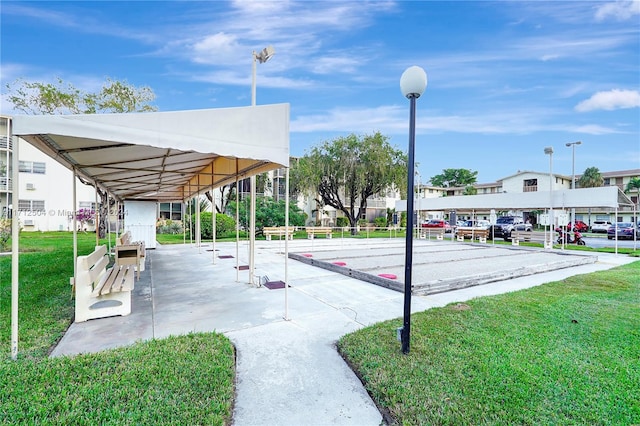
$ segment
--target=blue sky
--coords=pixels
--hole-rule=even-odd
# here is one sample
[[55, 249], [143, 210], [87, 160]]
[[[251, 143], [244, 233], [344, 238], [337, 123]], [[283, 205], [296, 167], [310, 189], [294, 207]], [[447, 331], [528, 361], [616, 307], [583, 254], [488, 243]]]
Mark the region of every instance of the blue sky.
[[428, 73], [428, 87], [417, 103], [416, 159], [422, 184], [446, 168], [467, 168], [478, 172], [478, 182], [487, 183], [526, 170], [549, 172], [549, 157], [543, 153], [546, 146], [554, 147], [553, 172], [572, 175], [572, 151], [564, 143], [583, 141], [576, 149], [575, 166], [577, 175], [593, 165], [603, 171], [640, 169], [640, 1], [515, 2], [357, 1], [349, 2], [290, 1], [74, 2], [1, 1], [1, 70], [3, 115], [15, 113], [4, 97], [4, 86], [20, 77], [31, 81], [54, 82], [58, 77], [84, 90], [97, 91], [108, 77], [138, 86], [150, 86], [158, 96], [154, 104], [162, 111], [243, 106], [251, 104], [252, 51], [272, 45], [276, 51], [275, 57], [257, 68], [257, 104], [291, 103], [291, 155], [300, 156], [312, 145], [352, 133], [363, 135], [381, 131], [398, 148], [407, 151], [409, 103], [400, 93], [399, 78], [407, 66], [420, 65]]

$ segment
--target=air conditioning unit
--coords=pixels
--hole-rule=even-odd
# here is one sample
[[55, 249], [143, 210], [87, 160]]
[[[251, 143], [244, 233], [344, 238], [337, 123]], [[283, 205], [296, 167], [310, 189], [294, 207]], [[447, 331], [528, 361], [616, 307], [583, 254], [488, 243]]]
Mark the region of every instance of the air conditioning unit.
[[29, 190], [35, 190], [35, 187], [33, 183], [27, 183], [26, 185], [26, 189]]
[[24, 225], [27, 226], [34, 226], [34, 221], [32, 219], [28, 219], [24, 221]]

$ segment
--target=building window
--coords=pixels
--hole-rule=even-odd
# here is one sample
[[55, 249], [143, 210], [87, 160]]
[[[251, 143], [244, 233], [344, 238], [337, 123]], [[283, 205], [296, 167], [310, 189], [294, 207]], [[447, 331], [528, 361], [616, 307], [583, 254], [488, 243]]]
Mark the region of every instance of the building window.
[[604, 178], [603, 181], [603, 185], [606, 186], [610, 186], [610, 178]]
[[18, 208], [20, 211], [39, 212], [45, 212], [45, 200], [19, 200], [18, 204]]
[[166, 220], [168, 219], [176, 221], [182, 221], [182, 203], [160, 203], [159, 208], [159, 218]]
[[42, 162], [19, 161], [19, 172], [38, 174], [46, 174], [46, 163]]

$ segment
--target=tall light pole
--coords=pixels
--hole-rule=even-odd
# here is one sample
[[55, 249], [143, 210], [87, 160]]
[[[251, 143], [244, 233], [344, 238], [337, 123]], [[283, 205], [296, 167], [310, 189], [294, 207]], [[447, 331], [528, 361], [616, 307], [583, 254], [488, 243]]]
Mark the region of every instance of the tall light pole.
[[548, 247], [551, 248], [553, 247], [553, 227], [554, 223], [553, 210], [553, 197], [552, 193], [553, 189], [553, 180], [552, 165], [553, 147], [545, 147], [543, 152], [549, 156], [549, 178], [550, 182], [549, 187], [550, 198], [549, 213], [549, 243]]
[[[571, 189], [575, 189], [575, 145], [579, 145], [583, 142], [579, 141], [578, 141], [570, 143], [566, 143], [567, 148], [568, 147], [572, 147], [572, 178]], [[577, 226], [576, 225], [575, 211], [575, 207], [572, 207], [571, 212], [571, 216], [570, 223], [571, 221], [573, 227]]]
[[400, 86], [403, 95], [410, 100], [410, 123], [409, 134], [408, 167], [407, 202], [407, 223], [406, 232], [405, 255], [404, 296], [404, 318], [401, 333], [402, 352], [408, 355], [410, 347], [410, 325], [411, 303], [412, 279], [412, 259], [413, 237], [414, 190], [415, 148], [415, 121], [416, 99], [420, 97], [424, 91], [427, 85], [427, 76], [425, 71], [421, 68], [417, 66], [412, 66], [405, 70], [400, 79]]
[[[255, 260], [255, 232], [256, 210], [256, 176], [252, 175], [250, 178], [250, 224], [249, 228], [250, 236], [249, 261], [249, 280], [250, 284], [254, 284]], [[252, 79], [252, 106], [256, 106], [256, 75], [257, 63], [265, 63], [276, 53], [271, 44], [258, 53], [253, 50]]]

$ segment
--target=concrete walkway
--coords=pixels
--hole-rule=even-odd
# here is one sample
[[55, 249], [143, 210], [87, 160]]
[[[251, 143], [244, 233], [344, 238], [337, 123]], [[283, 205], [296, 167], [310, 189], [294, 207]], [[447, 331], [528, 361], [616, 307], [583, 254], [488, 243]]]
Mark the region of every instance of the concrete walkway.
[[[336, 352], [335, 343], [344, 334], [380, 321], [397, 318], [400, 327], [404, 294], [331, 271], [292, 260], [288, 262], [289, 289], [270, 289], [247, 284], [248, 271], [236, 271], [236, 243], [217, 243], [217, 256], [233, 256], [214, 260], [211, 246], [198, 248], [190, 245], [162, 246], [148, 251], [146, 269], [135, 288], [132, 314], [126, 317], [114, 317], [73, 324], [53, 352], [52, 356], [70, 355], [132, 344], [136, 341], [202, 331], [218, 331], [230, 338], [237, 350], [237, 381], [233, 425], [381, 425], [383, 418], [358, 379]], [[595, 262], [433, 295], [412, 297], [412, 311], [416, 312], [472, 298], [518, 290], [578, 274], [594, 272], [634, 261], [628, 256], [599, 254]], [[365, 268], [374, 266], [377, 259], [366, 254], [383, 244], [386, 249], [402, 251], [405, 244], [396, 240], [337, 240], [290, 241], [290, 252], [305, 253], [321, 257], [330, 252], [354, 259]], [[284, 241], [258, 241], [256, 245], [256, 275], [269, 277], [270, 281], [285, 280]], [[240, 265], [247, 265], [247, 245], [242, 242], [239, 254]], [[437, 243], [416, 240], [416, 249], [425, 248]], [[464, 276], [464, 267], [461, 262], [449, 266]], [[521, 254], [505, 248], [504, 259]], [[499, 264], [493, 259], [490, 264], [499, 269]]]

